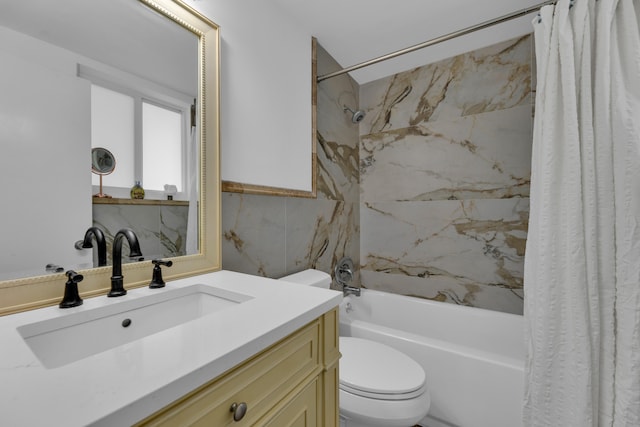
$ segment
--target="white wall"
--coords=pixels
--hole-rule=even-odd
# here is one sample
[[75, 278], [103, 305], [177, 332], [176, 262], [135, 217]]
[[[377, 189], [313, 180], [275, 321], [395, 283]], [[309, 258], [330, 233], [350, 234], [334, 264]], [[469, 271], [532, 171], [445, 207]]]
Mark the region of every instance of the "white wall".
[[270, 2], [259, 0], [205, 0], [188, 2], [220, 27], [221, 47], [221, 179], [243, 183], [306, 190], [311, 190], [311, 150], [312, 146], [311, 113], [311, 34]]
[[87, 81], [75, 77], [75, 62], [65, 63], [64, 55], [57, 55], [43, 44], [0, 27], [0, 63], [11, 66], [0, 66], [0, 91], [2, 98], [0, 105], [0, 143], [3, 150], [0, 160], [2, 210], [0, 214], [3, 250], [0, 259], [0, 279], [26, 275], [15, 273], [23, 271], [28, 275], [45, 274], [46, 263], [55, 263], [67, 268], [92, 261], [91, 251], [77, 251], [73, 246], [75, 241], [82, 238], [86, 229], [91, 226], [90, 117], [90, 87]]

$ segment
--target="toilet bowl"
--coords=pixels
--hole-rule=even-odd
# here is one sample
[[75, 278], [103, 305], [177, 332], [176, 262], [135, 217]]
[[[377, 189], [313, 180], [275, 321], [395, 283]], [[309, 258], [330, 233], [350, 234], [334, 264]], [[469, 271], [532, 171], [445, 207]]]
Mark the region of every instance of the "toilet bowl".
[[[404, 353], [384, 344], [360, 338], [340, 336], [339, 345], [341, 356], [339, 364], [339, 389], [340, 427], [408, 427], [414, 425], [426, 416], [430, 406], [430, 395], [427, 388], [425, 372], [419, 364]], [[315, 270], [305, 271], [281, 278], [280, 280], [301, 284], [329, 288], [332, 279], [328, 274]]]
[[405, 427], [414, 425], [425, 417], [430, 406], [430, 396], [426, 386], [426, 380], [423, 368], [407, 355], [387, 345], [369, 340], [351, 337], [339, 337], [341, 357], [340, 362], [339, 394], [341, 427]]

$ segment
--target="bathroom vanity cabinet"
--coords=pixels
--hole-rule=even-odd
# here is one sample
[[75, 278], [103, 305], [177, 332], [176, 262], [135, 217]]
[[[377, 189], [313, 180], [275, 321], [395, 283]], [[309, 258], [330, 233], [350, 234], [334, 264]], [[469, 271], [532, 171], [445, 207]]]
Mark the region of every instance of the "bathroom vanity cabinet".
[[[137, 426], [255, 426], [338, 426], [338, 319], [337, 309], [333, 309], [261, 352], [140, 422]], [[234, 409], [246, 404], [246, 412], [240, 420], [234, 422]], [[236, 410], [235, 415], [239, 418], [241, 410]]]
[[[186, 426], [190, 425], [225, 426], [337, 426], [338, 322], [336, 308], [343, 296], [340, 292], [222, 270], [173, 281], [161, 289], [136, 288], [119, 298], [86, 298], [83, 305], [66, 310], [54, 306], [0, 317], [0, 346], [4, 349], [0, 362], [0, 424], [10, 426], [48, 425], [53, 421], [71, 427], [91, 426], [100, 427], [140, 425]], [[231, 407], [237, 403], [236, 419], [246, 404], [246, 414], [236, 422]]]

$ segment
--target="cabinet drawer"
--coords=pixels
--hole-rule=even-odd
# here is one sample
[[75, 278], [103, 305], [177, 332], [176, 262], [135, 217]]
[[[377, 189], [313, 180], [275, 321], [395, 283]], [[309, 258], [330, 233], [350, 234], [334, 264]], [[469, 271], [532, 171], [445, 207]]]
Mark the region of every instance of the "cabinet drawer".
[[318, 411], [319, 385], [317, 380], [309, 384], [292, 399], [285, 404], [275, 415], [265, 417], [266, 420], [258, 422], [258, 426], [271, 427], [319, 427], [321, 423], [319, 417]]
[[[321, 328], [320, 321], [316, 320], [292, 335], [222, 376], [198, 389], [144, 421], [139, 425], [150, 426], [223, 426], [232, 425], [240, 427], [252, 425], [271, 408], [306, 378], [310, 375], [316, 376], [321, 371], [319, 350]], [[247, 413], [239, 422], [234, 422], [230, 408], [232, 403], [247, 403]]]

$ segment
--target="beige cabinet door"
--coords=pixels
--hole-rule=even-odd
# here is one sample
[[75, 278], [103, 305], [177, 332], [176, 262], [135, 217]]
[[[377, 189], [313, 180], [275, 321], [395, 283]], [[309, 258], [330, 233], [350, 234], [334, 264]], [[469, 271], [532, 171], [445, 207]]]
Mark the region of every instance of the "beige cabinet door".
[[260, 424], [266, 427], [320, 427], [319, 414], [318, 409], [319, 387], [318, 380], [316, 379], [306, 386], [300, 393], [295, 396], [288, 402], [271, 418]]

